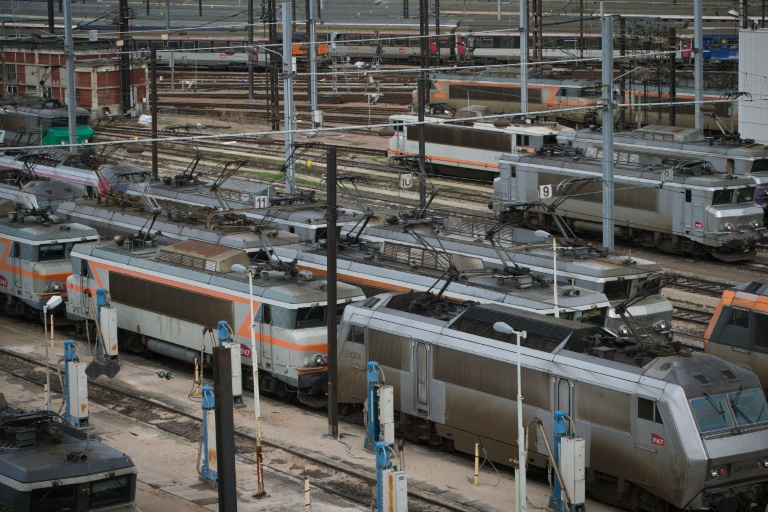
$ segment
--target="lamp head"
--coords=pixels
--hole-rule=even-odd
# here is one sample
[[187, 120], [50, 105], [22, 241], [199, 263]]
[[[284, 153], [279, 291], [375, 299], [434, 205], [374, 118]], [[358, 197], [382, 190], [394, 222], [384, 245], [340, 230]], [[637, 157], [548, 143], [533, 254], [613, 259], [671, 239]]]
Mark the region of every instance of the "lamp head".
[[493, 325], [493, 329], [498, 332], [505, 334], [512, 334], [514, 331], [511, 326], [510, 326], [504, 322], [495, 322]]
[[729, 10], [728, 10], [726, 14], [732, 17], [738, 18], [740, 17], [740, 13], [736, 10], [733, 9]]
[[546, 231], [542, 230], [536, 230], [534, 233], [534, 235], [538, 237], [547, 239], [552, 237], [552, 235]]
[[231, 271], [238, 273], [245, 273], [249, 270], [246, 267], [240, 264], [233, 264], [231, 267]]
[[58, 295], [56, 295], [49, 298], [45, 305], [45, 309], [48, 310], [52, 309], [56, 307], [62, 303], [63, 301], [62, 297]]

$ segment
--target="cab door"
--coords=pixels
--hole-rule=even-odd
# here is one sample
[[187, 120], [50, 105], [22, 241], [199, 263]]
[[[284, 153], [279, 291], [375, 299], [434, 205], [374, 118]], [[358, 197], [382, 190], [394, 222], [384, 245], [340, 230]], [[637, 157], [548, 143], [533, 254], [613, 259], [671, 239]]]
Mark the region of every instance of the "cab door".
[[23, 261], [21, 258], [21, 245], [17, 242], [13, 242], [10, 253], [11, 258], [12, 276], [12, 285], [11, 283], [12, 294], [18, 297], [22, 296], [22, 269]]
[[415, 415], [420, 417], [427, 418], [431, 417], [429, 394], [430, 388], [429, 384], [431, 372], [431, 348], [425, 342], [416, 340], [413, 346], [414, 354], [414, 403], [413, 403]]
[[255, 320], [260, 341], [258, 349], [259, 353], [259, 365], [266, 369], [272, 369], [272, 343], [273, 331], [271, 305], [262, 303], [257, 311]]

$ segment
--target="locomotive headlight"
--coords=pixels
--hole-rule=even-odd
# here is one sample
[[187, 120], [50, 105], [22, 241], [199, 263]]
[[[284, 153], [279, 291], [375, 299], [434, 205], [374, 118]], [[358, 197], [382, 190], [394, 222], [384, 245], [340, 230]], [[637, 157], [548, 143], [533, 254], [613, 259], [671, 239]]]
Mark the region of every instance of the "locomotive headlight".
[[734, 231], [736, 230], [736, 226], [732, 223], [729, 222], [724, 224], [724, 230], [729, 231]]
[[619, 329], [619, 332], [621, 336], [628, 336], [632, 334], [632, 332], [630, 328], [626, 325], [622, 325]]
[[654, 329], [656, 332], [660, 332], [668, 329], [668, 327], [667, 323], [663, 320], [662, 320], [654, 324]]
[[57, 292], [63, 291], [65, 289], [65, 285], [63, 283], [55, 282], [52, 285], [52, 289]]
[[719, 478], [726, 477], [728, 474], [727, 464], [722, 466], [712, 468], [710, 474], [712, 478]]
[[758, 459], [756, 462], [756, 468], [759, 469], [763, 469], [764, 467], [764, 460], [762, 459]]
[[327, 357], [326, 359], [322, 354], [316, 354], [313, 358], [313, 362], [316, 366], [320, 366], [324, 364], [324, 360], [327, 361]]
[[761, 224], [758, 220], [754, 220], [749, 223], [749, 225], [750, 229], [754, 230], [759, 228]]

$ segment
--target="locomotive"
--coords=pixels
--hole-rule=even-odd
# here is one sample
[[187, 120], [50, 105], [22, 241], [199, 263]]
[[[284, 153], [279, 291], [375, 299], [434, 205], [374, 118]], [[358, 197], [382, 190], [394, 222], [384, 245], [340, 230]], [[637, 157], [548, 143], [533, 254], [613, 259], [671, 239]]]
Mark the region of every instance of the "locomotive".
[[[54, 99], [25, 96], [20, 99], [10, 100], [6, 99], [0, 100], [0, 129], [5, 131], [4, 145], [12, 146], [57, 145], [69, 144], [69, 130], [68, 109], [64, 104]], [[75, 109], [77, 126], [76, 133], [78, 143], [87, 143], [93, 139], [94, 131], [89, 125], [90, 117], [90, 112], [86, 109], [79, 107]]]
[[[615, 236], [664, 251], [695, 256], [710, 256], [727, 261], [751, 259], [756, 255], [755, 245], [763, 237], [763, 209], [754, 201], [755, 183], [754, 178], [717, 174], [708, 162], [699, 161], [657, 166], [642, 166], [632, 163], [615, 163], [614, 168]], [[521, 223], [537, 227], [553, 225], [552, 215], [545, 206], [567, 195], [558, 212], [576, 231], [602, 233], [602, 161], [588, 158], [579, 149], [551, 146], [542, 150], [536, 155], [512, 154], [504, 156], [500, 162], [501, 176], [494, 181], [494, 208], [520, 208]], [[541, 186], [548, 190], [539, 203]], [[537, 203], [531, 209], [523, 203]]]
[[0, 200], [0, 252], [3, 256], [0, 262], [0, 300], [5, 311], [10, 314], [36, 319], [42, 313], [45, 303], [54, 295], [66, 295], [66, 279], [72, 272], [69, 256], [75, 246], [81, 243], [98, 240], [98, 234], [95, 229], [76, 223], [59, 223], [57, 217], [43, 211], [31, 212], [22, 210], [17, 211], [9, 200]]
[[727, 290], [723, 293], [704, 336], [704, 348], [706, 352], [753, 371], [759, 378], [764, 389], [768, 390], [768, 327], [768, 279], [760, 279], [752, 282], [742, 284]]
[[0, 435], [4, 448], [0, 462], [0, 503], [4, 510], [24, 511], [43, 510], [78, 510], [96, 512], [134, 512], [138, 509], [135, 503], [137, 469], [130, 457], [98, 440], [88, 439], [89, 434], [67, 424], [53, 411], [25, 411], [6, 403], [5, 397], [0, 393], [0, 421], [3, 425]]
[[[358, 410], [366, 399], [366, 361], [377, 361], [388, 384], [394, 387], [394, 408], [398, 415], [395, 423], [401, 437], [471, 454], [479, 442], [490, 460], [504, 464], [516, 457], [519, 434], [514, 426], [540, 419], [552, 445], [553, 411], [564, 411], [571, 419], [574, 431], [586, 440], [586, 488], [594, 497], [632, 511], [711, 510], [735, 512], [763, 510], [768, 502], [768, 412], [759, 381], [753, 373], [710, 355], [685, 353], [673, 345], [642, 346], [617, 343], [583, 324], [527, 313], [496, 305], [443, 305], [439, 308], [427, 308], [415, 293], [389, 293], [347, 307], [339, 327], [338, 378], [339, 401], [347, 411]], [[526, 436], [527, 466], [546, 467], [549, 463], [542, 434], [529, 428]], [[515, 336], [495, 331], [494, 324], [501, 322], [526, 334], [518, 353]], [[523, 398], [521, 423], [515, 410], [518, 391]], [[523, 389], [516, 389], [517, 362]]]
[[[479, 122], [469, 119], [465, 121], [449, 121], [437, 118], [426, 118], [424, 123], [425, 149], [429, 169], [427, 171], [446, 175], [491, 181], [498, 175], [499, 159], [506, 153], [532, 151], [544, 145], [556, 143], [558, 134], [566, 127], [553, 123], [530, 124], [516, 123], [506, 127], [497, 127], [487, 122]], [[392, 115], [389, 121], [390, 126], [396, 133], [390, 138], [388, 153], [390, 158], [401, 156], [418, 156], [419, 127], [416, 116], [408, 115]]]
[[[77, 322], [93, 318], [86, 290], [94, 294], [98, 287], [110, 290], [111, 305], [117, 310], [118, 339], [122, 349], [137, 353], [154, 352], [192, 363], [196, 358], [203, 364], [211, 363], [213, 343], [202, 334], [205, 327], [213, 328], [224, 319], [231, 328], [234, 342], [240, 344], [243, 364], [251, 366], [250, 299], [254, 300], [254, 324], [261, 388], [278, 396], [297, 399], [312, 406], [324, 405], [327, 364], [327, 321], [336, 321], [347, 303], [365, 298], [358, 287], [337, 283], [338, 304], [327, 306], [327, 283], [308, 272], [300, 272], [292, 265], [254, 264], [244, 251], [205, 242], [190, 240], [168, 244], [155, 238], [119, 236], [107, 242], [79, 244], [71, 252], [72, 274], [66, 280], [68, 299], [66, 304], [67, 318]], [[236, 273], [233, 264], [248, 268], [254, 282], [251, 287], [247, 273]]]

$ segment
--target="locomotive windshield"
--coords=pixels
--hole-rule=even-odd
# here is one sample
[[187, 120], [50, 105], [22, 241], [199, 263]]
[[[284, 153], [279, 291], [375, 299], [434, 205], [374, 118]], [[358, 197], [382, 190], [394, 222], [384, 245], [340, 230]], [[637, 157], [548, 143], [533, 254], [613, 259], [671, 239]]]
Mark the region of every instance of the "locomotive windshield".
[[722, 395], [708, 395], [690, 400], [691, 407], [699, 429], [703, 433], [731, 428], [734, 426], [734, 417], [736, 426], [744, 427], [768, 421], [768, 412], [766, 408], [766, 403], [761, 391], [756, 387]]
[[725, 189], [727, 190], [718, 190], [714, 191], [713, 195], [712, 204], [715, 205], [719, 205], [732, 204], [733, 192], [734, 191]]
[[734, 412], [735, 419], [738, 426], [744, 426], [768, 421], [768, 411], [766, 411], [766, 405], [761, 392], [757, 389], [750, 389], [728, 394], [728, 399]]
[[708, 395], [704, 397], [691, 400], [691, 407], [699, 429], [702, 433], [729, 428], [733, 426], [733, 420], [725, 398], [721, 395], [712, 396]]

